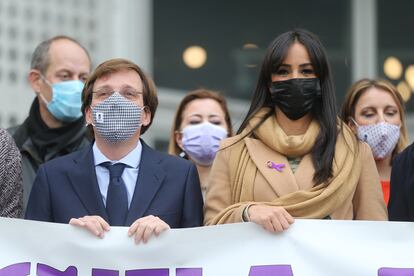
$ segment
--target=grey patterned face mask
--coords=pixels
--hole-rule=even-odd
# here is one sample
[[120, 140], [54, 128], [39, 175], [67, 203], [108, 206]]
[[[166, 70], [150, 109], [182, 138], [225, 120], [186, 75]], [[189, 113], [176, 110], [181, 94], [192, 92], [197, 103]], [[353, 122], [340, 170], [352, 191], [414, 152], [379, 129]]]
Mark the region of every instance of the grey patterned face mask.
[[93, 121], [93, 125], [98, 135], [107, 141], [114, 144], [130, 139], [136, 132], [142, 123], [142, 114], [144, 107], [140, 107], [123, 97], [116, 91], [115, 93], [100, 103], [92, 107]]

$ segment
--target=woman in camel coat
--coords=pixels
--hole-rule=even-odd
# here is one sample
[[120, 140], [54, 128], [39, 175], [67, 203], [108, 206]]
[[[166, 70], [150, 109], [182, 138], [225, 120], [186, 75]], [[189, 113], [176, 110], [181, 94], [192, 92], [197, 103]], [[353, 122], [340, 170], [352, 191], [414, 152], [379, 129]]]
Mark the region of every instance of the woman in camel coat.
[[227, 139], [221, 146], [212, 167], [210, 185], [207, 191], [205, 206], [205, 221], [207, 225], [248, 221], [255, 222], [271, 232], [278, 232], [286, 229], [294, 222], [294, 218], [387, 220], [387, 214], [379, 183], [379, 178], [373, 157], [368, 145], [357, 140], [351, 130], [336, 117], [335, 94], [328, 64], [323, 47], [315, 35], [305, 30], [298, 29], [281, 35], [274, 40], [268, 49], [264, 59], [256, 90], [249, 111], [238, 132], [237, 136]]

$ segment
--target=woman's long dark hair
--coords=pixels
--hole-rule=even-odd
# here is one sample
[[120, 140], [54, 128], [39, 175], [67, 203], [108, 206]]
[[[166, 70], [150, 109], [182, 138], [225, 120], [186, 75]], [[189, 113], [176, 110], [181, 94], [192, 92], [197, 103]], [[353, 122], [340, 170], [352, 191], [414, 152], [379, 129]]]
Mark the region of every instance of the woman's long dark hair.
[[[309, 31], [302, 29], [296, 29], [280, 35], [273, 41], [268, 48], [265, 56], [262, 65], [255, 92], [253, 95], [249, 110], [237, 133], [240, 134], [245, 128], [252, 117], [263, 107], [272, 107], [269, 89], [271, 82], [272, 73], [276, 72], [285, 58], [290, 47], [294, 42], [298, 42], [303, 45], [307, 50], [316, 75], [320, 81], [322, 94], [321, 101], [315, 105], [311, 115], [320, 123], [320, 131], [315, 144], [312, 150], [312, 159], [315, 169], [315, 174], [313, 179], [317, 186], [332, 177], [332, 167], [338, 130], [337, 129], [337, 112], [335, 96], [335, 91], [332, 79], [330, 67], [328, 63], [325, 51], [318, 37]], [[275, 113], [273, 108], [251, 132], [252, 132], [271, 115]]]

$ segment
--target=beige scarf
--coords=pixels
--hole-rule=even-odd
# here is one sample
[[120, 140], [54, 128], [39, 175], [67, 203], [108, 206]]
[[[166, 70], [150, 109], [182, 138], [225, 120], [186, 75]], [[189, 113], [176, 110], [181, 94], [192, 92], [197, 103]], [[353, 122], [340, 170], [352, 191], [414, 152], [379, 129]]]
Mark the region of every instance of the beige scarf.
[[[361, 171], [361, 159], [359, 155], [357, 142], [354, 135], [348, 127], [343, 124], [342, 131], [337, 138], [333, 163], [333, 176], [327, 181], [308, 190], [300, 190], [275, 199], [271, 202], [265, 202], [266, 205], [284, 207], [293, 217], [310, 218], [323, 218], [331, 214], [351, 196], [358, 182]], [[224, 223], [233, 210], [247, 203], [252, 203], [255, 179], [258, 169], [250, 156], [244, 141], [244, 139], [231, 146], [229, 169], [230, 173], [230, 182], [232, 194], [232, 205], [223, 210], [212, 220], [212, 224]], [[319, 124], [315, 120], [311, 122], [305, 134], [298, 136], [287, 136], [278, 124], [275, 116], [270, 116], [257, 129], [254, 133], [264, 144], [276, 151], [287, 156], [302, 156], [311, 152], [320, 130]], [[249, 125], [242, 133], [241, 137], [254, 127], [269, 110], [268, 108], [263, 108], [250, 120]]]

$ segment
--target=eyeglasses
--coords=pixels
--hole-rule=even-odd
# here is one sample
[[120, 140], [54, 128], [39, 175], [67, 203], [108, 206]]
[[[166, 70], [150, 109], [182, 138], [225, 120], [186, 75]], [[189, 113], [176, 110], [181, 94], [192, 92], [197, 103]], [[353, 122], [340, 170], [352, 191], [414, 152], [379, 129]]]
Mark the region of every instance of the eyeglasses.
[[123, 88], [119, 91], [116, 91], [109, 88], [103, 88], [92, 92], [95, 96], [96, 99], [100, 100], [104, 100], [108, 98], [114, 94], [116, 92], [117, 92], [122, 96], [129, 100], [136, 100], [138, 99], [140, 94], [144, 94], [140, 91], [138, 91], [132, 88]]

